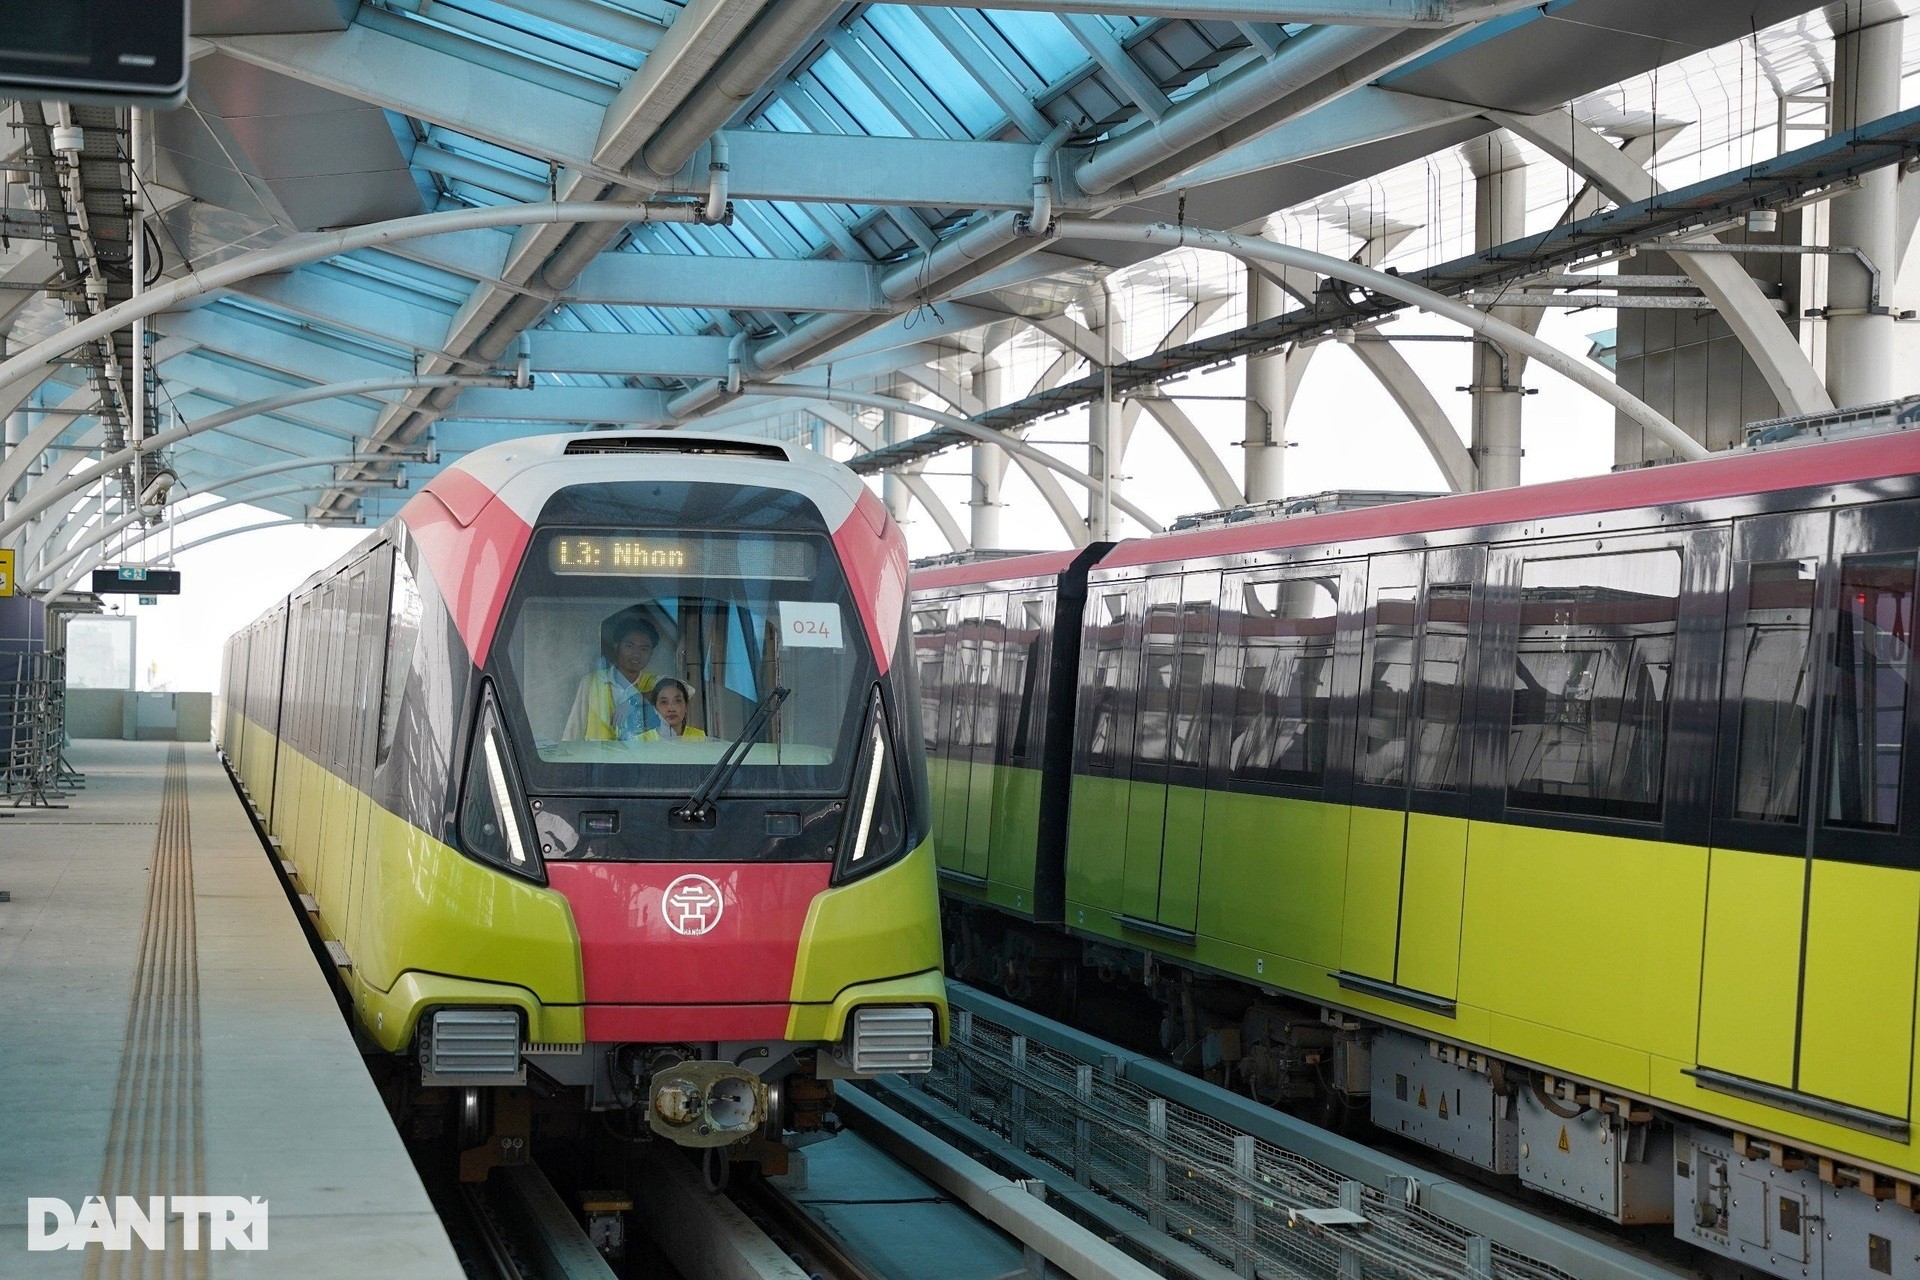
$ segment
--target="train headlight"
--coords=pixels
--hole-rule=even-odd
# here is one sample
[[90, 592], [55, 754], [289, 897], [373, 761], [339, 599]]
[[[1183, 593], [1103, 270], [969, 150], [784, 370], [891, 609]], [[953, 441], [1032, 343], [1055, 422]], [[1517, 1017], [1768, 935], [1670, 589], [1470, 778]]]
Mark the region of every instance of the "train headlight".
[[906, 852], [906, 817], [892, 739], [892, 728], [877, 686], [871, 697], [846, 816], [836, 854], [835, 883], [844, 883], [894, 862]]
[[544, 865], [521, 811], [521, 788], [490, 685], [485, 692], [471, 743], [460, 808], [459, 836], [462, 847], [470, 856], [544, 885]]

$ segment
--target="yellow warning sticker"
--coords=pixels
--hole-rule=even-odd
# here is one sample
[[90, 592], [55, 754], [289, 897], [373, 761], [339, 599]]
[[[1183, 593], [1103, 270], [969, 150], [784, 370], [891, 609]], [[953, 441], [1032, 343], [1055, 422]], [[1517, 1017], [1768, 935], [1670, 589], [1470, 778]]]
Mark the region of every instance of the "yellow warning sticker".
[[1568, 1128], [1564, 1124], [1561, 1128], [1557, 1145], [1559, 1151], [1563, 1153], [1570, 1153], [1570, 1146]]
[[1438, 1118], [1442, 1119], [1446, 1119], [1449, 1114], [1444, 1092], [1440, 1096], [1438, 1106]]
[[1426, 1109], [1428, 1105], [1426, 1089], [1422, 1086], [1419, 1091], [1417, 1098], [1417, 1106], [1422, 1109]]

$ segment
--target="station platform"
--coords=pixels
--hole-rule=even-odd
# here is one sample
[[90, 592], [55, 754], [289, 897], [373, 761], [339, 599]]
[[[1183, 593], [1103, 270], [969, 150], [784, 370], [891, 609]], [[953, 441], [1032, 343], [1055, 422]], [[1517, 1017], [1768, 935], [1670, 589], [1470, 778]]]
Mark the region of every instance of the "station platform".
[[[336, 1277], [354, 1274], [456, 1280], [463, 1271], [373, 1084], [271, 864], [210, 744], [78, 742], [68, 756], [87, 781], [66, 809], [0, 809], [0, 934], [0, 1276], [234, 1275]], [[29, 1197], [56, 1197], [81, 1214], [89, 1197], [223, 1196], [267, 1201], [267, 1248], [210, 1250], [213, 1234], [202, 1217], [199, 1253], [186, 1253], [179, 1213], [168, 1224], [169, 1252], [184, 1255], [158, 1271], [136, 1235], [129, 1251], [29, 1251]]]

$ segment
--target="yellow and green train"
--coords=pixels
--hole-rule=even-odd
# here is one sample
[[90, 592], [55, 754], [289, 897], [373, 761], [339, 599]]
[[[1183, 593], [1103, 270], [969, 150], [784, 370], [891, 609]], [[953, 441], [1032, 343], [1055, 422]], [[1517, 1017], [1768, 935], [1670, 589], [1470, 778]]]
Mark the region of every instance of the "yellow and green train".
[[1920, 955], [1920, 728], [1911, 667], [1920, 535], [1920, 435], [1878, 435], [1540, 486], [1303, 517], [1235, 523], [1069, 552], [921, 568], [910, 604], [951, 970], [1033, 999], [1127, 989], [1158, 1004], [1165, 1050], [1270, 1102], [1366, 1107], [1374, 1123], [1619, 1222], [1674, 1222], [1676, 1236], [1769, 1275], [1920, 1275], [1919, 1153], [1914, 1144], [1916, 965]]
[[528, 437], [473, 452], [441, 471], [391, 520], [227, 642], [220, 746], [326, 943], [366, 1042], [412, 1065], [421, 1089], [458, 1090], [477, 1115], [483, 1089], [528, 1084], [681, 1145], [760, 1157], [786, 1127], [818, 1126], [832, 1080], [927, 1068], [947, 1022], [934, 881], [904, 615], [906, 542], [878, 499], [849, 471], [809, 450], [676, 431]]

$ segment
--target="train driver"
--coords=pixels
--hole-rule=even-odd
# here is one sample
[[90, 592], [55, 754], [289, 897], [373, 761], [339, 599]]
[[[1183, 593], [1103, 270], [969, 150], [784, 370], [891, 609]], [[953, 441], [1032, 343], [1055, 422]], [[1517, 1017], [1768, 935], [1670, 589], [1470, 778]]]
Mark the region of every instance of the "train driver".
[[600, 657], [595, 667], [580, 681], [563, 736], [569, 740], [636, 741], [658, 726], [661, 720], [648, 699], [657, 684], [654, 674], [644, 670], [659, 642], [659, 629], [646, 617], [641, 606], [634, 605], [613, 614], [601, 623]]
[[645, 741], [706, 738], [706, 732], [687, 723], [690, 703], [690, 692], [686, 684], [674, 677], [662, 677], [655, 683], [651, 698], [652, 705], [661, 722], [661, 728], [648, 730], [639, 735]]

